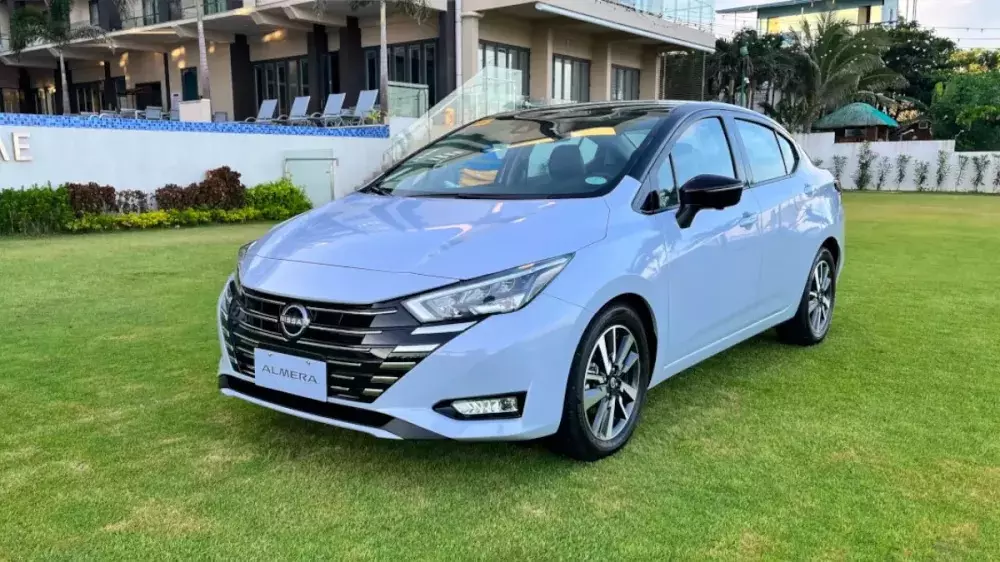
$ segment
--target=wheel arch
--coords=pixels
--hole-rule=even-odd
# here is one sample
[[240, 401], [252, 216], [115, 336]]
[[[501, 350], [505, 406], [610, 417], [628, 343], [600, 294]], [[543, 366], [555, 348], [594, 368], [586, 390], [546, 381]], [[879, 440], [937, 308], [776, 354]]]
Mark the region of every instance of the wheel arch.
[[658, 354], [658, 350], [659, 336], [657, 328], [656, 319], [652, 308], [646, 299], [640, 295], [635, 293], [622, 293], [609, 300], [606, 304], [599, 309], [595, 317], [605, 310], [612, 306], [621, 304], [627, 306], [635, 311], [639, 316], [645, 330], [650, 352], [651, 358], [650, 364], [655, 366]]
[[841, 258], [841, 250], [839, 241], [835, 237], [831, 236], [822, 241], [821, 248], [825, 248], [829, 250], [833, 257], [835, 267], [839, 266]]

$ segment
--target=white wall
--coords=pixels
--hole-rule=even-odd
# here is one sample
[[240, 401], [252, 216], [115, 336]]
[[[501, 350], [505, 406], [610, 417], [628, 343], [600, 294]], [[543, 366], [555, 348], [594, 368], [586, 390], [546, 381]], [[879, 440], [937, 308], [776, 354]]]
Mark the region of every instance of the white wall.
[[[886, 158], [891, 165], [890, 175], [882, 190], [895, 191], [914, 191], [918, 189], [915, 172], [918, 162], [928, 162], [928, 178], [924, 186], [924, 191], [979, 192], [1000, 192], [993, 184], [1000, 164], [1000, 152], [965, 152], [955, 153], [955, 141], [904, 141], [900, 142], [870, 142], [871, 151], [877, 156], [872, 165], [872, 174], [877, 178], [880, 163]], [[857, 189], [855, 178], [858, 170], [859, 155], [863, 149], [865, 143], [834, 143], [834, 133], [794, 134], [795, 139], [813, 161], [821, 160], [821, 167], [833, 171], [836, 157], [846, 158], [841, 180], [844, 189]], [[972, 158], [984, 155], [988, 160], [984, 181], [977, 189], [973, 181], [976, 169]], [[903, 183], [897, 183], [898, 157], [902, 154], [908, 155], [910, 160], [907, 166]], [[946, 157], [945, 166], [948, 172], [939, 187], [937, 181], [939, 151], [944, 151]], [[962, 157], [968, 158], [965, 168], [959, 179], [959, 171]], [[874, 180], [868, 189], [876, 189]]]
[[[50, 182], [54, 185], [69, 182], [93, 182], [110, 185], [118, 189], [138, 189], [149, 192], [170, 183], [184, 185], [202, 180], [206, 170], [227, 165], [241, 173], [243, 182], [250, 186], [282, 177], [284, 158], [287, 152], [309, 150], [331, 150], [338, 163], [335, 172], [336, 196], [340, 197], [351, 192], [378, 170], [382, 155], [388, 148], [390, 139], [328, 136], [74, 128], [2, 125], [0, 129], [0, 139], [8, 159], [0, 159], [0, 186], [16, 188]], [[12, 133], [29, 134], [30, 161], [15, 161]]]

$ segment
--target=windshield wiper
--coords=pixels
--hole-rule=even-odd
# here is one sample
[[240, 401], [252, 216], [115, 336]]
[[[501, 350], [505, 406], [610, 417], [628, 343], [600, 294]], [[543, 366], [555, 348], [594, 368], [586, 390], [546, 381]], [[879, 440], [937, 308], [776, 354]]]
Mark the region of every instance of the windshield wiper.
[[406, 193], [405, 196], [421, 198], [438, 198], [461, 199], [508, 199], [519, 198], [508, 194], [494, 194], [472, 193], [454, 193], [433, 192], [429, 193]]
[[392, 191], [380, 185], [373, 184], [366, 187], [358, 191], [364, 193], [369, 193], [379, 195], [388, 196], [392, 194]]

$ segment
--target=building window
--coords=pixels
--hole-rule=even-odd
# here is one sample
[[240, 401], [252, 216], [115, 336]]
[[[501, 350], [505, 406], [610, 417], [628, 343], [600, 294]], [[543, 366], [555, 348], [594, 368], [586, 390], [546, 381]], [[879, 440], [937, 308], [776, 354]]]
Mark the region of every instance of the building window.
[[521, 93], [525, 96], [529, 96], [530, 72], [530, 50], [514, 46], [486, 41], [480, 41], [479, 48], [479, 70], [489, 67], [496, 67], [517, 70], [521, 70]]
[[[431, 104], [436, 101], [436, 50], [437, 40], [414, 42], [388, 45], [388, 81], [427, 85]], [[365, 68], [366, 72], [365, 81], [367, 89], [380, 89], [380, 61], [379, 46], [364, 49], [365, 55]]]
[[77, 83], [72, 85], [73, 93], [72, 95], [76, 101], [78, 111], [83, 112], [98, 112], [105, 107], [104, 104], [103, 80], [83, 83]]
[[640, 99], [639, 84], [640, 71], [637, 69], [617, 66], [613, 64], [612, 69], [613, 75], [612, 90], [611, 94], [613, 100], [621, 101], [630, 100], [636, 100]]
[[553, 73], [552, 96], [554, 100], [568, 102], [583, 102], [590, 101], [590, 61], [559, 55], [554, 55], [553, 60]]
[[20, 92], [18, 89], [2, 88], [2, 111], [6, 113], [19, 113], [21, 101]]
[[256, 103], [258, 108], [264, 100], [278, 99], [278, 115], [288, 115], [295, 97], [310, 95], [308, 79], [308, 63], [306, 56], [253, 62], [252, 66], [254, 71]]
[[89, 20], [91, 25], [97, 27], [100, 25], [99, 8], [98, 0], [89, 0]]

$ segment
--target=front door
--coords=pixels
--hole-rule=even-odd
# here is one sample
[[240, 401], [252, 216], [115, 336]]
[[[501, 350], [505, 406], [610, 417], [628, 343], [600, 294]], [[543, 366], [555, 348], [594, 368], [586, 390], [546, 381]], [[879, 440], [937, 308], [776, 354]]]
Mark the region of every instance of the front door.
[[182, 100], [187, 101], [195, 100], [199, 99], [199, 92], [197, 68], [185, 68], [181, 70], [181, 78]]
[[664, 206], [675, 210], [661, 213], [659, 219], [667, 250], [668, 342], [665, 348], [669, 354], [668, 363], [691, 363], [728, 345], [724, 340], [754, 323], [759, 317], [757, 297], [762, 255], [759, 243], [759, 205], [748, 188], [737, 205], [721, 210], [701, 210], [688, 228], [681, 228], [676, 219], [677, 188], [698, 175], [707, 174], [744, 179], [744, 175], [736, 165], [728, 134], [721, 118], [713, 116], [700, 119], [689, 125], [654, 169], [650, 181], [656, 181]]

